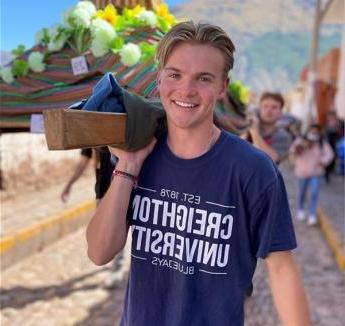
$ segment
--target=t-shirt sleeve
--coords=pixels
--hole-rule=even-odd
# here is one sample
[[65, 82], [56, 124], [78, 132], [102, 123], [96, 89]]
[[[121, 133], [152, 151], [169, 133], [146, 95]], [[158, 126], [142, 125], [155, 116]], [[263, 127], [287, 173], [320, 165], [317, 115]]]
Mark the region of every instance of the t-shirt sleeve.
[[297, 247], [296, 239], [294, 230], [286, 191], [283, 179], [279, 171], [276, 169], [277, 177], [268, 184], [259, 195], [253, 205], [249, 210], [250, 216], [250, 232], [253, 250], [256, 257], [266, 258], [270, 252], [291, 250]]

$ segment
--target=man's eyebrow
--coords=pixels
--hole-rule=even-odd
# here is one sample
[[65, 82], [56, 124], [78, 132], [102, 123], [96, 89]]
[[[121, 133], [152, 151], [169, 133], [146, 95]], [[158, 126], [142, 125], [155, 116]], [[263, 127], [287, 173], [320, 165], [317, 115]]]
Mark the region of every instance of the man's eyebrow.
[[202, 72], [197, 75], [202, 76], [208, 76], [214, 78], [215, 78], [217, 77], [213, 74], [209, 72]]
[[[208, 76], [214, 78], [215, 78], [217, 77], [213, 74], [209, 72], [201, 72], [197, 74], [199, 77], [202, 76]], [[166, 67], [163, 69], [175, 72], [181, 72], [181, 70], [177, 68], [173, 67], [168, 67], [170, 66]]]
[[180, 72], [180, 70], [176, 68], [172, 67], [166, 67], [163, 69], [168, 70], [176, 72]]

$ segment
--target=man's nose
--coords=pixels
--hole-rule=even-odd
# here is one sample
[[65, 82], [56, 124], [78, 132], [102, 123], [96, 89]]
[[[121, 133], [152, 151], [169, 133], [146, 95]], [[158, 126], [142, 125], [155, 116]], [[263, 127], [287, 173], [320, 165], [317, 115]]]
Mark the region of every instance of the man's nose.
[[194, 96], [197, 92], [196, 82], [194, 80], [190, 79], [183, 79], [185, 80], [181, 81], [180, 87], [180, 91], [186, 96]]

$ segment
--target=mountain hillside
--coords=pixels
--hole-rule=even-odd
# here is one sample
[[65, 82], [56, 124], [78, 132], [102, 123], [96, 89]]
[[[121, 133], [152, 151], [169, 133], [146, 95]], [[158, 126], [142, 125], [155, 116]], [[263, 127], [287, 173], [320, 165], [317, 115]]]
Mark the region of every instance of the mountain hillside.
[[[185, 3], [172, 8], [172, 12], [180, 19], [189, 18], [197, 21], [202, 20], [214, 23], [222, 27], [228, 32], [236, 47], [235, 62], [235, 67], [232, 75], [235, 79], [239, 79], [258, 92], [267, 89], [282, 91], [287, 91], [296, 85], [301, 70], [308, 61], [315, 2], [315, 0], [191, 0]], [[320, 55], [324, 54], [331, 48], [340, 44], [340, 28], [336, 26], [323, 26], [323, 33], [320, 44]]]

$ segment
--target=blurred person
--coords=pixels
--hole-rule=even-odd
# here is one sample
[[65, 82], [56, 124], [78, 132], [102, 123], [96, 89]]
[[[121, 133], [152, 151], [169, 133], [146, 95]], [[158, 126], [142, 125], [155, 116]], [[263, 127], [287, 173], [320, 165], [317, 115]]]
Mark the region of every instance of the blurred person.
[[333, 150], [326, 140], [322, 138], [321, 126], [317, 124], [312, 124], [304, 137], [298, 137], [293, 143], [290, 149], [291, 160], [294, 166], [294, 172], [298, 180], [298, 209], [296, 219], [302, 221], [306, 219], [305, 208], [306, 196], [308, 189], [310, 194], [307, 223], [309, 225], [313, 225], [317, 224], [317, 216], [316, 212], [320, 185], [320, 178], [324, 175], [326, 166], [331, 162], [334, 157]]
[[344, 127], [345, 125], [344, 120], [340, 120], [340, 134], [343, 136], [337, 141], [336, 146], [336, 174], [344, 176], [345, 174], [345, 140]]
[[98, 149], [85, 148], [81, 150], [80, 154], [80, 158], [78, 163], [71, 176], [64, 188], [61, 194], [61, 200], [66, 203], [69, 198], [70, 194], [73, 184], [79, 179], [86, 169], [89, 164], [92, 160], [92, 157], [94, 157], [95, 169], [95, 176], [96, 180], [95, 185], [95, 195], [97, 203], [102, 199], [108, 188], [110, 184], [112, 172], [114, 165], [111, 161], [110, 153], [107, 147], [102, 147]]
[[[244, 137], [246, 139], [251, 142], [254, 146], [260, 149], [270, 156], [273, 161], [278, 165], [285, 159], [288, 157], [288, 151], [294, 137], [283, 127], [278, 124], [278, 123], [281, 118], [284, 105], [284, 98], [280, 93], [264, 92], [260, 97], [258, 110], [252, 109], [249, 118], [251, 121], [251, 126], [248, 135]], [[247, 291], [247, 296], [251, 296], [253, 291], [253, 284], [251, 284]]]
[[277, 310], [284, 325], [310, 326], [308, 306], [301, 279], [291, 250], [297, 247], [285, 188], [280, 172], [268, 156], [238, 137], [216, 127], [213, 122], [213, 111], [217, 100], [223, 97], [228, 83], [228, 72], [232, 68], [234, 47], [230, 39], [222, 29], [214, 25], [203, 23], [195, 24], [190, 21], [177, 24], [163, 37], [158, 46], [157, 57], [159, 62], [158, 85], [161, 99], [167, 115], [167, 133], [160, 139], [137, 151], [129, 152], [114, 148], [109, 150], [119, 158], [110, 187], [87, 227], [88, 256], [96, 265], [103, 265], [112, 260], [125, 245], [129, 228], [132, 236], [132, 257], [123, 313], [120, 325], [181, 325], [244, 325], [244, 295], [252, 280], [258, 257], [265, 259], [269, 276], [271, 289]]
[[288, 157], [288, 151], [292, 141], [292, 135], [282, 127], [278, 127], [278, 122], [282, 115], [284, 104], [284, 98], [280, 93], [264, 92], [260, 98], [258, 115], [254, 114], [250, 117], [252, 122], [249, 133], [253, 145], [262, 150], [272, 158], [272, 160], [278, 164]]
[[[336, 111], [332, 110], [328, 112], [327, 116], [325, 132], [326, 138], [332, 149], [336, 154], [336, 144], [341, 137], [343, 137], [343, 133], [341, 130], [341, 123], [338, 117], [337, 116]], [[335, 169], [336, 161], [336, 155], [326, 167], [325, 172], [325, 178], [327, 183], [329, 183], [331, 179], [331, 174], [334, 173]]]
[[65, 203], [69, 200], [71, 191], [73, 185], [82, 175], [91, 161], [92, 153], [92, 149], [90, 148], [85, 148], [87, 149], [82, 149], [80, 152], [80, 157], [78, 162], [71, 176], [68, 180], [60, 196], [61, 200]]

